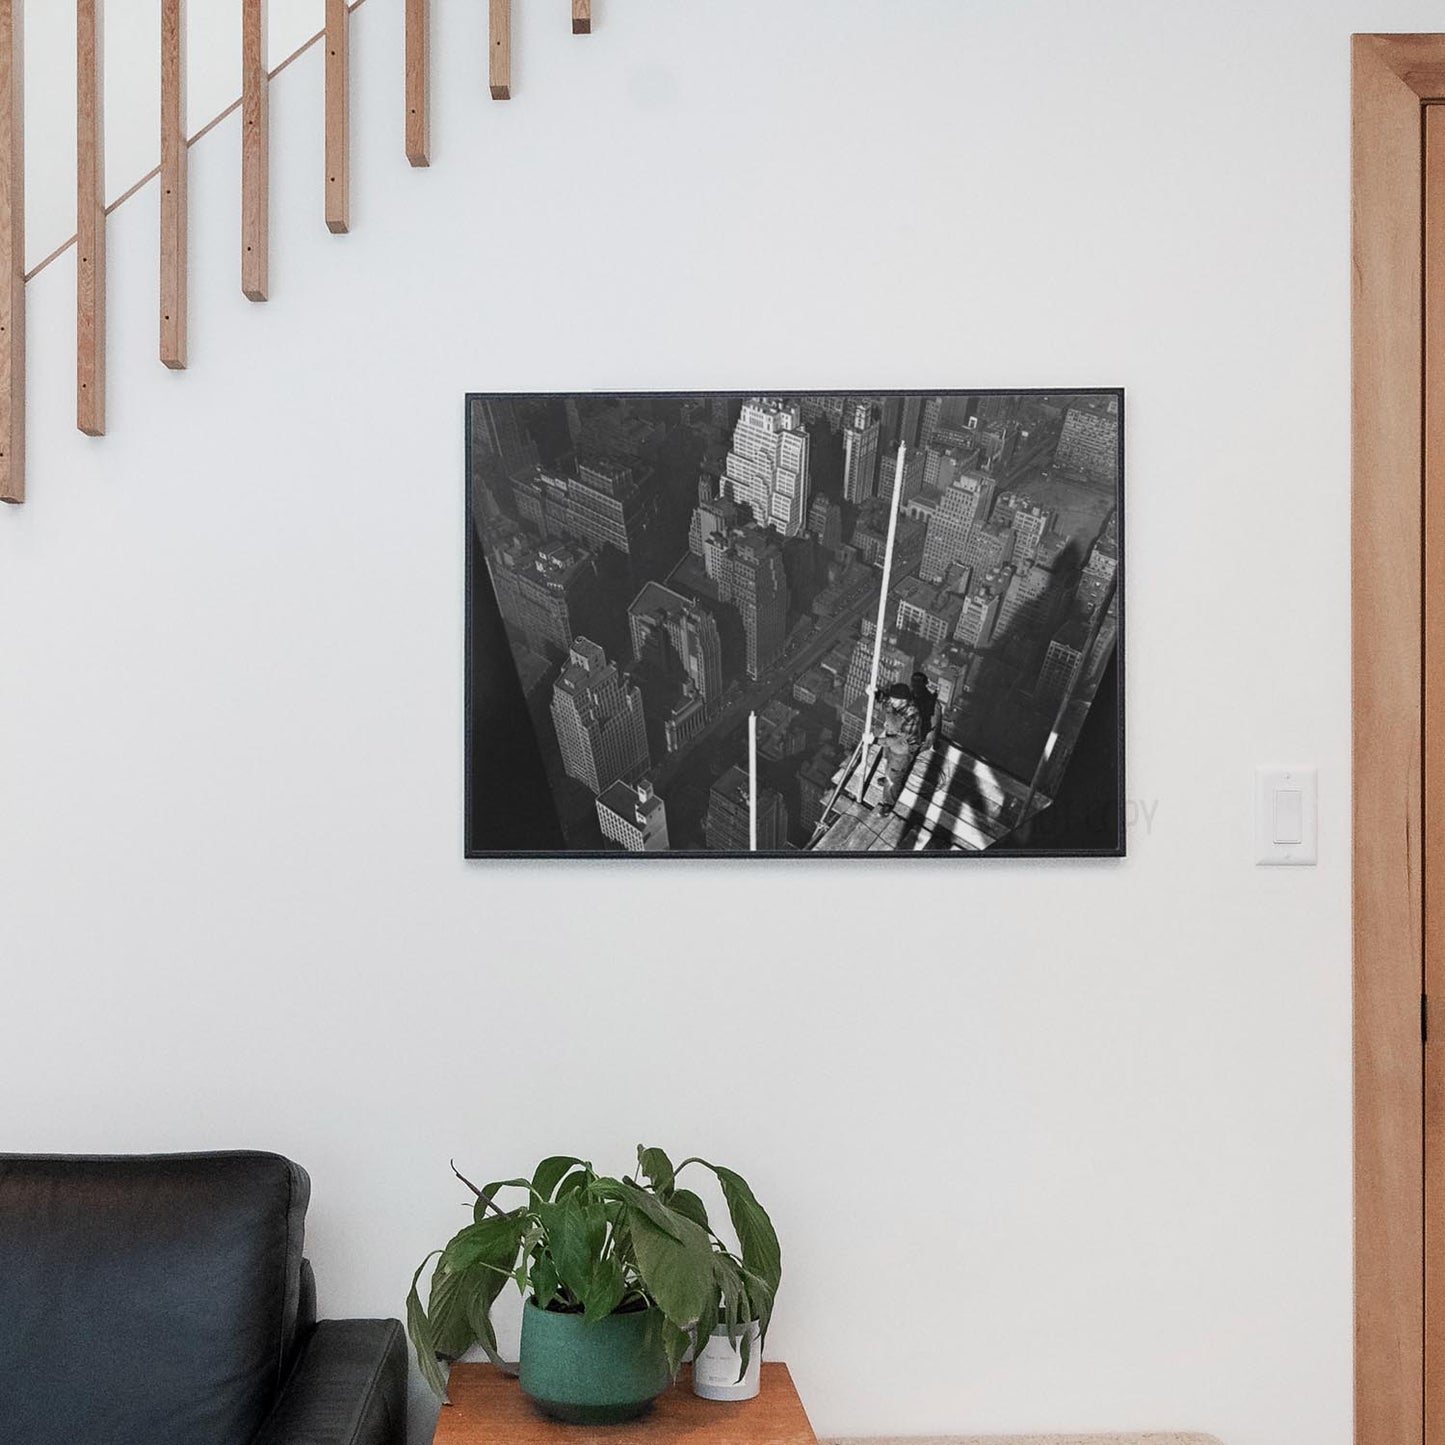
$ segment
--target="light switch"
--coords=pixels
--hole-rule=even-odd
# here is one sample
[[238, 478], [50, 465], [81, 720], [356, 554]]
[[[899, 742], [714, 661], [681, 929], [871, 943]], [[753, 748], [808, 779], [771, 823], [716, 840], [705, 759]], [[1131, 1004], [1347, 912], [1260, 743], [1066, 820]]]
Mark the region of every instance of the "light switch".
[[1277, 845], [1300, 845], [1303, 841], [1303, 818], [1302, 795], [1298, 788], [1283, 787], [1276, 790], [1274, 796], [1274, 812], [1273, 843]]
[[1314, 865], [1317, 860], [1317, 774], [1315, 769], [1262, 769], [1256, 769], [1256, 862], [1262, 865]]

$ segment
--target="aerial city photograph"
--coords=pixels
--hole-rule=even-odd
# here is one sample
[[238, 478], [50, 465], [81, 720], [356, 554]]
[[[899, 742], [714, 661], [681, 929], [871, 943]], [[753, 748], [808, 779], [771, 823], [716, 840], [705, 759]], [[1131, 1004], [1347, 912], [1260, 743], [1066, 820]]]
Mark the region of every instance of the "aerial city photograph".
[[474, 395], [468, 398], [468, 673], [466, 851], [470, 857], [512, 853], [1118, 853], [1122, 851], [1122, 393], [1082, 393]]

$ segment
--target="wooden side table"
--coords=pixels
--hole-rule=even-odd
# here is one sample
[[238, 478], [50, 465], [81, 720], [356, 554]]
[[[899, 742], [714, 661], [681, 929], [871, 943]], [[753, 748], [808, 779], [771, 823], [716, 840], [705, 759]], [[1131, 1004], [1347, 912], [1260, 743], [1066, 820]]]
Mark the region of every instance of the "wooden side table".
[[441, 1409], [433, 1445], [685, 1445], [816, 1445], [816, 1439], [785, 1363], [764, 1362], [761, 1367], [761, 1391], [752, 1401], [710, 1402], [691, 1393], [689, 1366], [644, 1417], [627, 1423], [604, 1426], [579, 1426], [560, 1423], [542, 1416], [522, 1392], [518, 1380], [485, 1364], [460, 1364], [451, 1368], [448, 1391], [452, 1404]]

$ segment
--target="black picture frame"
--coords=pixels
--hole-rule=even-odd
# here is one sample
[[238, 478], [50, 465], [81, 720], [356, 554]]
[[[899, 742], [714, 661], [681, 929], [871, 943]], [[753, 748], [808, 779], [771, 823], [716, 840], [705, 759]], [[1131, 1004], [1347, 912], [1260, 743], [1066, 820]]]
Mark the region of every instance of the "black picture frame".
[[[1126, 643], [1126, 396], [1124, 387], [950, 388], [799, 391], [795, 389], [533, 392], [468, 392], [464, 402], [465, 447], [463, 505], [465, 545], [464, 768], [464, 857], [468, 860], [540, 859], [625, 860], [946, 858], [960, 860], [1056, 858], [1117, 859], [1127, 856], [1125, 669]], [[500, 604], [483, 560], [473, 511], [475, 402], [621, 402], [740, 401], [762, 397], [789, 400], [801, 398], [1086, 398], [1111, 401], [1117, 410], [1117, 468], [1113, 522], [1117, 551], [1117, 591], [1107, 608], [1118, 617], [1112, 654], [1077, 736], [1062, 785], [1048, 806], [1031, 818], [1027, 842], [1004, 841], [977, 851], [946, 849], [871, 851], [785, 848], [756, 850], [671, 848], [656, 852], [569, 847], [547, 779], [542, 746], [527, 703]]]

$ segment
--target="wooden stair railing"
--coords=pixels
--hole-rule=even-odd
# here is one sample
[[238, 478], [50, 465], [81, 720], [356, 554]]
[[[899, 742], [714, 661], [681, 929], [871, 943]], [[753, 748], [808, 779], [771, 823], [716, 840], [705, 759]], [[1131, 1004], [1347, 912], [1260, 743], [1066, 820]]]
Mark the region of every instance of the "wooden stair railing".
[[88, 436], [104, 436], [106, 414], [106, 212], [104, 200], [103, 70], [101, 0], [77, 0], [77, 427]]
[[414, 167], [427, 167], [430, 163], [430, 104], [429, 100], [430, 46], [430, 25], [429, 0], [405, 0], [405, 58], [406, 116], [405, 143], [407, 159]]
[[242, 220], [241, 289], [247, 299], [258, 302], [267, 300], [269, 286], [269, 79], [265, 57], [265, 0], [243, 0], [242, 31]]
[[187, 190], [188, 149], [186, 139], [184, 52], [185, 0], [162, 0], [161, 31], [162, 61], [161, 65], [160, 270], [160, 359], [167, 368], [185, 369], [188, 355], [188, 223]]
[[343, 234], [349, 231], [350, 204], [349, 169], [350, 164], [349, 33], [350, 8], [346, 0], [326, 0], [325, 25], [325, 160], [326, 166], [325, 219], [328, 229], [335, 234]]
[[[77, 247], [77, 426], [90, 436], [104, 436], [106, 417], [106, 216], [160, 176], [159, 359], [169, 370], [185, 369], [188, 356], [188, 228], [187, 173], [189, 148], [238, 108], [241, 112], [242, 184], [241, 289], [250, 300], [265, 301], [269, 292], [269, 81], [318, 41], [326, 44], [324, 222], [331, 232], [344, 235], [350, 228], [350, 15], [366, 0], [326, 0], [325, 26], [271, 71], [265, 61], [266, 0], [239, 0], [242, 12], [242, 96], [191, 136], [185, 134], [185, 0], [159, 0], [161, 57], [160, 116], [161, 162], [107, 207], [104, 198], [103, 74], [103, 0], [77, 0], [77, 233], [27, 272], [25, 267], [23, 0], [0, 0], [0, 502], [22, 503], [26, 496], [25, 284], [72, 245]], [[404, 86], [405, 157], [416, 168], [430, 165], [430, 0], [400, 0], [405, 5]], [[488, 83], [493, 100], [511, 99], [511, 0], [488, 0]], [[571, 0], [572, 33], [591, 33], [591, 0]]]
[[24, 247], [25, 229], [23, 131], [24, 124], [22, 16], [23, 0], [0, 0], [0, 500], [19, 505], [25, 498], [25, 280]]

